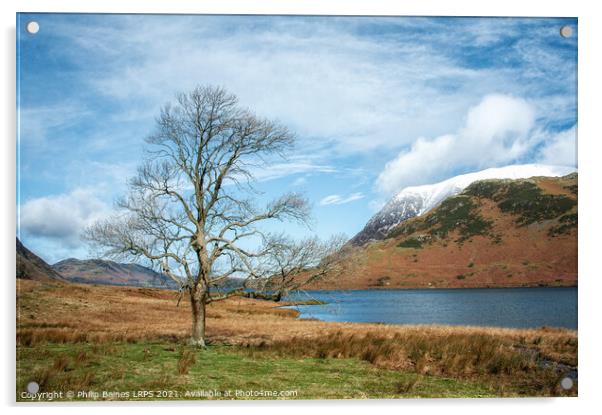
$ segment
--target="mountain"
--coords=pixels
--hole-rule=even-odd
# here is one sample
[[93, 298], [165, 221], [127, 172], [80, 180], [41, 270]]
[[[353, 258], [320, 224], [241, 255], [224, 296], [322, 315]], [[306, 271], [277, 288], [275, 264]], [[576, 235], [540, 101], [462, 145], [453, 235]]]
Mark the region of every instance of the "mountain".
[[68, 280], [77, 283], [146, 287], [169, 288], [174, 289], [178, 287], [170, 278], [151, 269], [137, 264], [128, 264], [98, 259], [82, 260], [71, 258], [58, 262], [51, 267], [62, 275]]
[[562, 176], [574, 172], [575, 168], [535, 164], [527, 164], [525, 165], [514, 165], [498, 168], [492, 168], [472, 173], [456, 176], [441, 182], [427, 185], [407, 187], [403, 189], [394, 197], [377, 213], [372, 217], [361, 231], [351, 239], [350, 243], [358, 247], [372, 240], [383, 240], [390, 230], [400, 223], [413, 217], [422, 215], [439, 205], [444, 199], [461, 192], [474, 182], [486, 179], [517, 179], [538, 176]]
[[48, 264], [24, 246], [18, 238], [16, 238], [16, 274], [17, 278], [44, 281], [51, 281], [55, 280], [62, 281], [66, 280]]
[[383, 239], [358, 246], [348, 246], [349, 252], [344, 271], [335, 279], [328, 279], [312, 285], [313, 289], [416, 288], [450, 288], [546, 286], [573, 286], [577, 284], [577, 223], [578, 193], [577, 172], [561, 177], [535, 177], [524, 179], [490, 179], [473, 182], [461, 192], [445, 199], [429, 211], [390, 227]]

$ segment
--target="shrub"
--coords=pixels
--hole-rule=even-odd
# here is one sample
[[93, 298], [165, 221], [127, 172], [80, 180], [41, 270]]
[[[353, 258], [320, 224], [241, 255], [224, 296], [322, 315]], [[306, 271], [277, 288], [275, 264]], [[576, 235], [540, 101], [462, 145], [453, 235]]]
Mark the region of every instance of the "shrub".
[[562, 216], [558, 219], [559, 224], [549, 229], [548, 235], [553, 237], [554, 236], [563, 234], [567, 234], [577, 227], [578, 221], [578, 216], [577, 213], [567, 214]]
[[422, 243], [419, 239], [415, 238], [409, 238], [399, 243], [397, 246], [401, 248], [410, 248], [419, 249], [423, 248]]

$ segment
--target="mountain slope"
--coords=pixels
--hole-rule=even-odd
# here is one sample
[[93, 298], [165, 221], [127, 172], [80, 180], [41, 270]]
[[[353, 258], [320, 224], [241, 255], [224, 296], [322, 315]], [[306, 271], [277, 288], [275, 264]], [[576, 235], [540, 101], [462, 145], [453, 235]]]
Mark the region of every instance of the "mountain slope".
[[577, 283], [577, 173], [561, 177], [539, 177], [515, 180], [487, 180], [474, 182], [461, 193], [446, 199], [437, 207], [425, 214], [405, 221], [391, 229], [382, 240], [351, 248], [352, 252], [345, 271], [337, 278], [320, 282], [311, 288], [350, 289], [387, 287], [392, 288], [427, 288], [553, 286], [571, 286]]
[[65, 279], [48, 264], [24, 246], [18, 238], [16, 238], [16, 278], [27, 279], [42, 281], [65, 281]]
[[59, 262], [53, 265], [53, 269], [59, 272], [67, 279], [72, 282], [94, 284], [148, 287], [177, 288], [176, 284], [169, 278], [149, 268], [136, 264], [126, 264], [105, 260], [96, 259], [82, 260], [71, 258]]
[[408, 187], [403, 189], [369, 220], [363, 230], [353, 237], [350, 241], [352, 245], [360, 246], [371, 240], [382, 240], [392, 228], [400, 223], [413, 217], [422, 215], [438, 205], [445, 199], [462, 191], [476, 181], [487, 179], [517, 179], [538, 176], [562, 176], [574, 172], [575, 168], [534, 164], [516, 165], [499, 168], [493, 168], [454, 177], [438, 183], [428, 185]]

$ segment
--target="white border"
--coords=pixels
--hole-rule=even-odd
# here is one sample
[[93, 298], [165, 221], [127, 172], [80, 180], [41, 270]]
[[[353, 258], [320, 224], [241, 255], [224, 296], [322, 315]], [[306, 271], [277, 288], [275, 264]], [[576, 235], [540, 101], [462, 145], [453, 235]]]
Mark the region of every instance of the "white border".
[[594, 1], [555, 1], [530, 2], [523, 0], [506, 0], [493, 3], [475, 0], [424, 0], [409, 2], [337, 0], [319, 2], [310, 0], [230, 0], [214, 1], [170, 0], [96, 0], [78, 1], [5, 0], [0, 3], [3, 34], [2, 71], [3, 95], [0, 101], [3, 133], [2, 140], [2, 216], [1, 256], [4, 304], [2, 308], [4, 327], [0, 343], [5, 361], [0, 379], [2, 403], [9, 411], [54, 413], [86, 412], [91, 414], [106, 413], [107, 405], [93, 406], [55, 405], [15, 407], [14, 400], [14, 349], [15, 300], [14, 294], [15, 165], [15, 12], [69, 12], [263, 14], [406, 15], [507, 16], [570, 16], [579, 18], [579, 223], [579, 399], [529, 399], [358, 401], [252, 402], [120, 404], [110, 406], [124, 406], [154, 414], [164, 413], [168, 407], [178, 406], [180, 411], [267, 413], [305, 414], [309, 412], [341, 410], [363, 413], [373, 406], [375, 411], [435, 413], [507, 413], [522, 410], [544, 414], [590, 412], [602, 395], [598, 390], [602, 371], [599, 354], [602, 349], [599, 318], [602, 314], [598, 297], [602, 290], [602, 276], [598, 268], [602, 237], [599, 189], [602, 181], [600, 142], [600, 91], [602, 19], [596, 10]]

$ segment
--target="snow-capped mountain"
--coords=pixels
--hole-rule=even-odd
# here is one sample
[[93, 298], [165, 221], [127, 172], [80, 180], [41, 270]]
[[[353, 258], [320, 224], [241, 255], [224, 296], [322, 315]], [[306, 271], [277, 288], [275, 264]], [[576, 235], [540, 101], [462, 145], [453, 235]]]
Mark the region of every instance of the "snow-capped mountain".
[[497, 168], [492, 168], [476, 172], [456, 176], [438, 183], [426, 185], [407, 187], [403, 189], [394, 197], [376, 214], [370, 219], [362, 231], [349, 241], [354, 245], [361, 245], [371, 240], [377, 240], [385, 238], [390, 229], [402, 222], [413, 217], [422, 215], [438, 205], [447, 198], [461, 192], [472, 183], [480, 180], [491, 179], [518, 179], [539, 176], [564, 176], [577, 170], [571, 167], [536, 164], [527, 164], [523, 165], [514, 165]]

